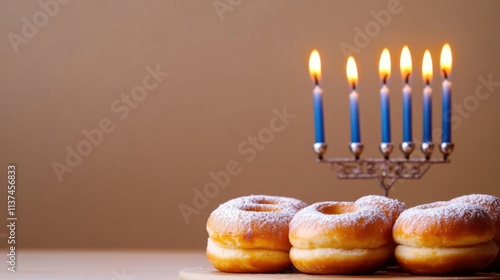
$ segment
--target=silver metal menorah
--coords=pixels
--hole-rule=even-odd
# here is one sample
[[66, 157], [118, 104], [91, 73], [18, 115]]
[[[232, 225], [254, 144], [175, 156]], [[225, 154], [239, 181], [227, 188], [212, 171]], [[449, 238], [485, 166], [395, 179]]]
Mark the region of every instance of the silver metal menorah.
[[454, 144], [445, 142], [440, 144], [440, 150], [443, 156], [442, 158], [430, 159], [435, 145], [431, 142], [425, 142], [421, 144], [421, 149], [425, 157], [421, 158], [409, 158], [415, 147], [413, 142], [404, 142], [399, 146], [405, 157], [403, 158], [388, 158], [393, 149], [393, 143], [381, 143], [379, 147], [384, 158], [368, 158], [364, 159], [360, 158], [363, 148], [363, 143], [351, 143], [349, 147], [355, 158], [322, 158], [327, 149], [327, 143], [314, 143], [313, 148], [318, 157], [316, 162], [329, 163], [339, 179], [374, 179], [382, 189], [385, 196], [388, 196], [390, 190], [394, 183], [399, 179], [420, 179], [433, 164], [444, 163], [450, 163], [448, 156], [453, 152]]

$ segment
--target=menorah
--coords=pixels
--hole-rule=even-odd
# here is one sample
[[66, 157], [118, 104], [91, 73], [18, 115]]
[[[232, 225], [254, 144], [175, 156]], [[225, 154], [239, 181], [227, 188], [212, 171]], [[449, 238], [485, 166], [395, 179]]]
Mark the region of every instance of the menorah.
[[379, 147], [384, 158], [368, 158], [364, 159], [360, 158], [363, 148], [363, 143], [351, 143], [349, 147], [354, 156], [353, 158], [323, 158], [328, 146], [324, 143], [314, 143], [313, 148], [318, 157], [316, 162], [325, 163], [329, 163], [339, 179], [374, 179], [378, 185], [382, 188], [384, 196], [388, 196], [390, 190], [394, 183], [399, 179], [418, 179], [422, 178], [426, 171], [434, 164], [449, 163], [448, 157], [452, 152], [454, 147], [453, 143], [445, 142], [440, 144], [440, 150], [443, 156], [442, 158], [430, 158], [434, 148], [434, 143], [426, 142], [421, 144], [421, 149], [425, 157], [417, 158], [409, 158], [415, 146], [413, 142], [403, 142], [400, 147], [405, 156], [404, 158], [388, 158], [393, 149], [393, 143], [381, 143]]
[[403, 84], [402, 94], [403, 100], [403, 139], [400, 146], [405, 158], [389, 158], [394, 146], [391, 140], [390, 111], [388, 82], [391, 70], [391, 61], [388, 49], [383, 50], [379, 64], [379, 73], [382, 86], [380, 90], [381, 126], [382, 141], [379, 147], [383, 158], [360, 158], [364, 146], [361, 142], [359, 119], [359, 95], [357, 91], [358, 77], [357, 67], [354, 59], [351, 55], [347, 60], [346, 71], [347, 77], [351, 90], [349, 97], [351, 128], [351, 142], [349, 146], [354, 158], [323, 158], [327, 148], [324, 135], [323, 112], [323, 92], [320, 86], [321, 74], [321, 64], [319, 54], [317, 50], [312, 51], [309, 62], [309, 69], [312, 81], [314, 82], [313, 99], [316, 140], [313, 148], [318, 157], [318, 162], [329, 163], [339, 179], [374, 179], [383, 190], [386, 197], [394, 183], [399, 179], [420, 179], [433, 164], [450, 162], [448, 158], [454, 147], [451, 141], [451, 86], [450, 77], [452, 60], [450, 45], [444, 44], [441, 54], [441, 73], [443, 78], [442, 89], [442, 137], [440, 147], [443, 158], [431, 158], [434, 147], [432, 140], [432, 92], [431, 83], [433, 74], [432, 59], [429, 50], [424, 52], [422, 67], [422, 76], [424, 84], [423, 95], [423, 139], [421, 147], [424, 156], [420, 158], [409, 158], [415, 147], [412, 136], [412, 92], [410, 78], [412, 71], [412, 58], [408, 47], [404, 46], [401, 54], [400, 65]]

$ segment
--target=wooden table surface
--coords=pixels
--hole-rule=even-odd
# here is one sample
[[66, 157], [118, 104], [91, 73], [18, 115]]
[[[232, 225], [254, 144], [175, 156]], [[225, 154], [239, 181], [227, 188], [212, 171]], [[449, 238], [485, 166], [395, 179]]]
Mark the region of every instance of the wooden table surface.
[[96, 280], [136, 280], [147, 279], [156, 280], [179, 279], [179, 271], [186, 267], [206, 267], [210, 266], [204, 253], [200, 251], [195, 252], [179, 251], [90, 251], [26, 251], [18, 250], [17, 255], [17, 268], [15, 273], [7, 271], [6, 254], [1, 258], [0, 279], [49, 279], [53, 280], [66, 279], [71, 280], [75, 279]]
[[135, 280], [148, 279], [155, 280], [178, 279], [181, 269], [183, 279], [194, 280], [208, 279], [212, 280], [259, 279], [312, 279], [316, 280], [331, 279], [430, 279], [476, 279], [481, 280], [500, 279], [500, 274], [487, 274], [465, 277], [431, 277], [403, 276], [398, 273], [396, 274], [364, 276], [327, 276], [298, 274], [235, 274], [221, 273], [214, 270], [208, 262], [204, 251], [17, 251], [16, 273], [9, 272], [5, 264], [6, 254], [2, 260], [4, 264], [0, 270], [0, 279], [32, 279], [43, 280], [47, 279], [56, 280], [62, 279], [69, 280], [79, 279], [92, 280]]

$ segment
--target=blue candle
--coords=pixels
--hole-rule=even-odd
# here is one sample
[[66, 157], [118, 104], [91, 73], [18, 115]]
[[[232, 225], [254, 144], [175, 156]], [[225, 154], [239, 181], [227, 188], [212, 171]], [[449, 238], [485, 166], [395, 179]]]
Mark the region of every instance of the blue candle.
[[426, 85], [423, 92], [423, 142], [432, 142], [432, 90], [429, 85]]
[[381, 101], [381, 123], [382, 139], [382, 143], [391, 143], [391, 137], [390, 116], [390, 109], [389, 92], [388, 87], [384, 84], [381, 89], [380, 91]]
[[412, 105], [410, 81], [410, 77], [412, 66], [412, 64], [410, 52], [407, 46], [404, 46], [403, 50], [402, 50], [400, 62], [401, 72], [404, 84], [402, 93], [403, 97], [403, 142], [412, 142]]
[[441, 70], [443, 76], [442, 91], [442, 143], [451, 143], [451, 115], [452, 111], [451, 100], [451, 85], [450, 78], [452, 62], [452, 57], [451, 50], [449, 44], [445, 44], [442, 49], [440, 62]]
[[440, 142], [447, 143], [451, 143], [451, 109], [452, 111], [451, 104], [451, 82], [449, 82], [446, 78], [443, 82], [442, 87], [442, 94], [443, 92], [442, 101], [442, 110], [443, 114], [442, 119], [442, 141]]
[[390, 54], [387, 48], [382, 51], [382, 53], [379, 64], [379, 70], [380, 78], [382, 82], [382, 87], [380, 91], [380, 95], [381, 121], [381, 137], [382, 143], [391, 143], [390, 111], [389, 90], [387, 86], [389, 78], [391, 69], [391, 65]]
[[318, 84], [316, 85], [313, 91], [313, 107], [314, 111], [315, 133], [315, 143], [325, 143], [324, 130], [323, 114], [323, 110], [322, 91]]
[[423, 94], [423, 142], [432, 142], [432, 90], [428, 84], [424, 89]]
[[361, 143], [360, 131], [359, 110], [358, 94], [356, 91], [356, 87], [358, 76], [356, 64], [354, 58], [350, 56], [347, 62], [346, 71], [349, 85], [351, 86], [351, 92], [349, 96], [350, 104], [350, 109], [351, 131], [351, 143]]
[[412, 109], [411, 90], [410, 86], [406, 83], [403, 89], [403, 142], [412, 142], [413, 137], [412, 136]]
[[321, 65], [320, 58], [319, 54], [317, 50], [313, 50], [310, 56], [309, 65], [309, 69], [311, 78], [315, 85], [313, 92], [313, 108], [314, 112], [315, 134], [315, 143], [325, 143], [324, 128], [323, 113], [323, 109], [322, 90], [319, 85], [321, 77]]
[[423, 142], [432, 142], [432, 89], [430, 85], [432, 78], [432, 59], [429, 50], [425, 50], [422, 66], [422, 74], [425, 85], [423, 92]]
[[349, 96], [350, 102], [350, 108], [351, 130], [351, 143], [361, 143], [359, 119], [359, 110], [358, 97], [358, 93], [354, 90], [353, 89]]

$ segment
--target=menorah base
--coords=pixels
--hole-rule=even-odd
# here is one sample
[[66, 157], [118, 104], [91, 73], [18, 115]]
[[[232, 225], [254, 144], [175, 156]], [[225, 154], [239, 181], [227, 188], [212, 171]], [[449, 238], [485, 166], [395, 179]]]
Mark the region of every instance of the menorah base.
[[328, 159], [319, 159], [316, 161], [330, 164], [339, 179], [374, 179], [382, 189], [385, 196], [388, 196], [390, 190], [394, 183], [399, 179], [420, 179], [430, 167], [432, 164], [445, 163], [451, 162], [448, 158], [436, 159], [414, 158], [407, 159], [405, 158], [394, 158], [390, 159], [376, 158], [359, 159], [349, 158], [332, 158]]

